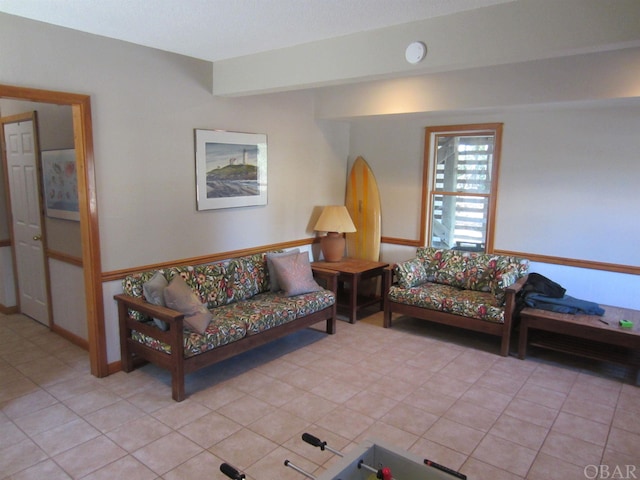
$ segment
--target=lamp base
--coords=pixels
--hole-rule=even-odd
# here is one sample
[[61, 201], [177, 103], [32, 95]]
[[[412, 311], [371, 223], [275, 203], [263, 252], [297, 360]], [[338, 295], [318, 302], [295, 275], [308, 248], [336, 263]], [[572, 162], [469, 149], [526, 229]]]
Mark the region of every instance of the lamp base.
[[333, 232], [328, 232], [327, 235], [321, 238], [321, 249], [325, 261], [330, 262], [339, 262], [343, 258], [346, 242], [344, 237], [341, 233]]

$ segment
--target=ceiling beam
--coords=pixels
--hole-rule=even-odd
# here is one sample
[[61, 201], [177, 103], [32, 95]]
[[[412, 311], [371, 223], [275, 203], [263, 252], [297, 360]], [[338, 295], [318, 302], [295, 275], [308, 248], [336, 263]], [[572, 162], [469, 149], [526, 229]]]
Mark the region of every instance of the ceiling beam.
[[[403, 77], [552, 58], [618, 49], [623, 47], [640, 46], [640, 2], [633, 0], [521, 0], [513, 2], [341, 37], [219, 61], [213, 63], [213, 95], [238, 96], [335, 85], [382, 79]], [[412, 41], [422, 41], [428, 46], [425, 60], [413, 65], [405, 60], [404, 50]]]

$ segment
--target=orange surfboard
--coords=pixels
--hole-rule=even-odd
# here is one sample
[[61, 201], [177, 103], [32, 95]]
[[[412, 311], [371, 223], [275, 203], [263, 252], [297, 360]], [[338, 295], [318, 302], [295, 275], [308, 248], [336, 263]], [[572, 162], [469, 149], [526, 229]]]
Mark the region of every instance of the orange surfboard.
[[347, 256], [357, 258], [378, 261], [380, 254], [381, 224], [381, 209], [379, 192], [376, 179], [368, 164], [362, 157], [358, 156], [353, 165], [347, 180], [346, 197], [345, 203], [356, 228], [356, 232], [346, 234]]

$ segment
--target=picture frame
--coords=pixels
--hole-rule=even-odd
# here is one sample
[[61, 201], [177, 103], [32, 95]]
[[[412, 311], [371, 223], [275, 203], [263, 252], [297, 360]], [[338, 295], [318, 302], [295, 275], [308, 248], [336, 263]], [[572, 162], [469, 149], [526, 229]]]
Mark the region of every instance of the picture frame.
[[202, 210], [267, 205], [267, 138], [265, 134], [261, 134], [195, 129], [196, 187], [197, 210]]
[[75, 149], [63, 149], [59, 150], [41, 151], [42, 169], [46, 216], [53, 218], [76, 221], [80, 221], [77, 178], [76, 159]]

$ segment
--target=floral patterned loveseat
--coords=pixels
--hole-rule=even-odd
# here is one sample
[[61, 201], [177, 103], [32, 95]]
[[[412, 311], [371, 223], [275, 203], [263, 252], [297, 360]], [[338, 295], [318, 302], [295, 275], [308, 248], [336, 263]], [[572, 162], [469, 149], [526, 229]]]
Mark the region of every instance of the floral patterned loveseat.
[[528, 260], [512, 256], [469, 252], [423, 247], [417, 249], [416, 257], [389, 267], [385, 277], [385, 300], [384, 327], [392, 327], [392, 314], [396, 313], [427, 320], [496, 335], [501, 337], [501, 355], [508, 356], [516, 293], [524, 286], [529, 266]]
[[[172, 380], [172, 398], [181, 402], [185, 397], [184, 375], [321, 321], [326, 321], [326, 333], [335, 334], [337, 277], [335, 272], [311, 269], [306, 252], [270, 252], [235, 258], [216, 263], [193, 266], [179, 266], [137, 273], [123, 279], [123, 293], [114, 296], [118, 306], [122, 368], [129, 373], [140, 360], [153, 363], [170, 371]], [[314, 281], [322, 278], [325, 288]], [[180, 295], [169, 298], [169, 290]]]

